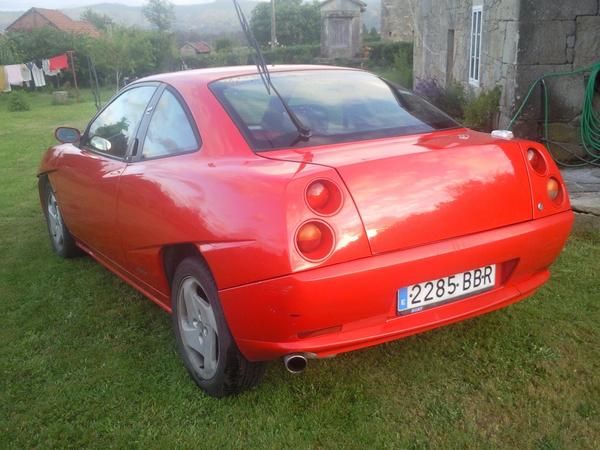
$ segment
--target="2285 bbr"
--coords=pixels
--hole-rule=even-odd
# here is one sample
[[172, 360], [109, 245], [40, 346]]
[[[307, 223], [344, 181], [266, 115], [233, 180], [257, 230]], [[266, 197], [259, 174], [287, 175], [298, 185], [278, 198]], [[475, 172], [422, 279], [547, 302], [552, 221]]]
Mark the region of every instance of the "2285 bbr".
[[417, 308], [455, 298], [462, 297], [484, 290], [491, 288], [495, 285], [495, 265], [487, 266], [437, 279], [415, 284], [405, 288], [401, 288], [398, 292], [398, 311], [405, 311]]

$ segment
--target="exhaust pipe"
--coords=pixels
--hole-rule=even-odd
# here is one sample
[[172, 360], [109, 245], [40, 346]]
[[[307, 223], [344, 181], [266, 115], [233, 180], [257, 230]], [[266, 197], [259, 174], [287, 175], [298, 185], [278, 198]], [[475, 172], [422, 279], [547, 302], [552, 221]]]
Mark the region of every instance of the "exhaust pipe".
[[291, 354], [284, 356], [283, 361], [286, 368], [289, 372], [295, 374], [303, 372], [307, 366], [307, 359], [303, 354], [295, 353], [296, 354]]

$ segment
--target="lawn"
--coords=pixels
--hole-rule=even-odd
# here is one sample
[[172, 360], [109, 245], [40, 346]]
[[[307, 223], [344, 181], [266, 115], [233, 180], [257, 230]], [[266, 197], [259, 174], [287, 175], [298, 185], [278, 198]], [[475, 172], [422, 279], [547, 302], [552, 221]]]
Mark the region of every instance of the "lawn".
[[96, 447], [155, 448], [369, 448], [600, 448], [600, 234], [573, 236], [553, 270], [552, 280], [533, 297], [501, 311], [432, 332], [332, 359], [311, 362], [305, 374], [294, 376], [286, 372], [280, 361], [270, 363], [263, 383], [255, 390], [222, 401], [207, 397], [193, 384], [178, 358], [167, 314], [87, 257], [66, 261], [52, 255], [38, 201], [35, 172], [44, 148], [53, 142], [53, 128], [60, 124], [82, 127], [95, 110], [89, 93], [82, 94], [85, 102], [53, 107], [48, 94], [30, 95], [31, 112], [7, 113], [6, 95], [0, 95], [0, 250], [0, 297], [2, 304], [0, 323], [0, 448]]

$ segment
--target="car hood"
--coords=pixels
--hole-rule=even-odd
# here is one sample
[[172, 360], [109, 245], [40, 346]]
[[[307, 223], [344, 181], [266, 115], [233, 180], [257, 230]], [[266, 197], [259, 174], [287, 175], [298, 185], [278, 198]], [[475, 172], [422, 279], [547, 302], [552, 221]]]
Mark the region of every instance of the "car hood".
[[411, 247], [500, 227], [532, 219], [532, 203], [525, 159], [517, 142], [493, 139], [490, 135], [462, 129], [425, 134], [292, 150], [288, 149], [261, 153], [263, 157], [327, 166], [336, 169], [346, 185], [361, 216], [373, 254]]

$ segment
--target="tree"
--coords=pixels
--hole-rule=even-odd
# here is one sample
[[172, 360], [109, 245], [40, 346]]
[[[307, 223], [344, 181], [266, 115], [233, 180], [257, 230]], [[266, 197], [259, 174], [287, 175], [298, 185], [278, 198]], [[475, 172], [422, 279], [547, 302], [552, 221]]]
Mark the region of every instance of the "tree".
[[4, 35], [0, 34], [0, 65], [13, 64], [18, 62], [18, 52], [15, 43]]
[[98, 70], [105, 72], [113, 72], [117, 87], [118, 88], [124, 75], [133, 75], [140, 76], [155, 71], [156, 65], [156, 59], [151, 41], [151, 36], [149, 32], [142, 31], [138, 29], [119, 26], [114, 26], [106, 33], [95, 41], [91, 49]]
[[[311, 3], [303, 3], [302, 0], [276, 0], [275, 6], [276, 10], [277, 38], [279, 44], [288, 46], [293, 45], [309, 44], [319, 42], [320, 38], [320, 16], [319, 3], [315, 1]], [[271, 5], [267, 2], [261, 2], [252, 10], [250, 23], [253, 32], [258, 42], [263, 45], [267, 45], [270, 41], [271, 19]]]
[[100, 30], [106, 31], [113, 23], [112, 19], [109, 15], [99, 13], [90, 8], [86, 8], [81, 15], [81, 19], [90, 23], [96, 28]]
[[233, 42], [228, 38], [220, 38], [215, 41], [214, 47], [216, 52], [223, 51], [229, 51], [231, 50], [233, 46]]
[[146, 19], [160, 32], [166, 32], [170, 30], [175, 18], [173, 4], [166, 0], [150, 0], [142, 7], [142, 11]]

